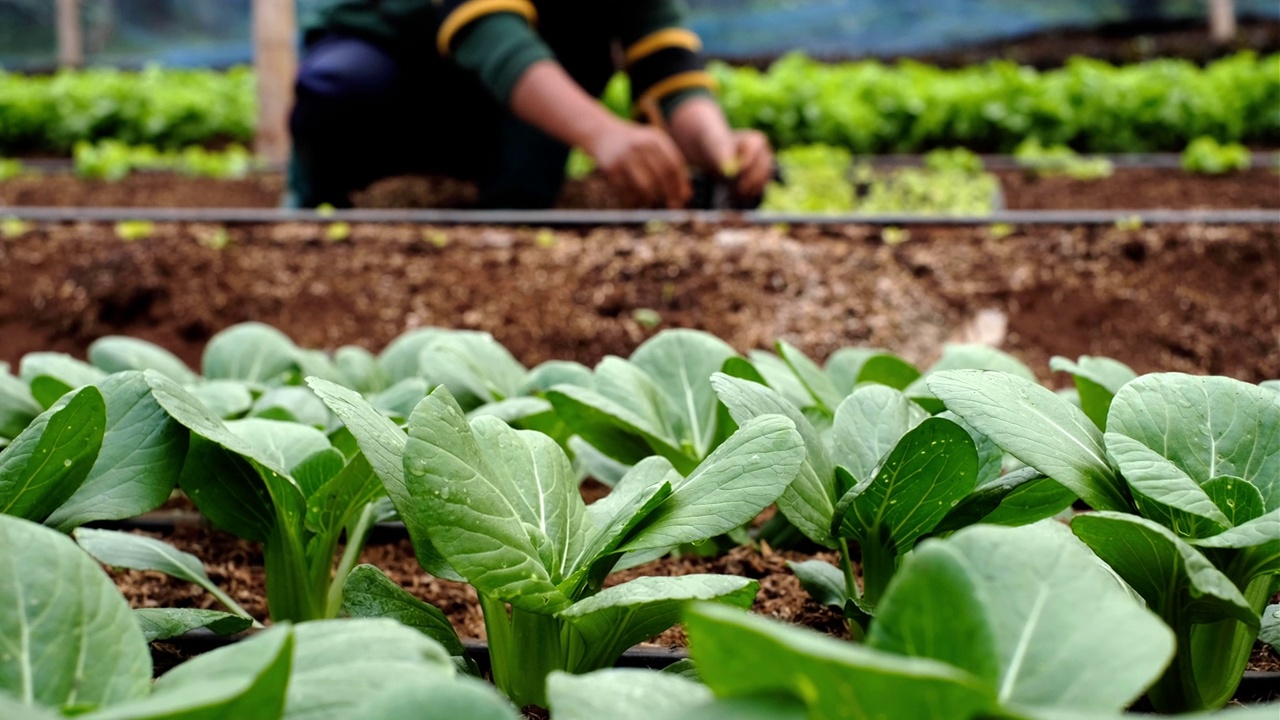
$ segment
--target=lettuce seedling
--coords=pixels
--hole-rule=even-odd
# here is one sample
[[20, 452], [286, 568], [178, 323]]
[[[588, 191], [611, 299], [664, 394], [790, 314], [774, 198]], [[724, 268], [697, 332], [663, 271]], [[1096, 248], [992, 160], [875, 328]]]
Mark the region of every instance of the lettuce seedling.
[[[950, 538], [925, 540], [910, 556], [891, 585], [864, 644], [852, 644], [720, 606], [695, 605], [685, 615], [691, 658], [706, 689], [674, 677], [662, 681], [671, 699], [662, 717], [763, 717], [762, 708], [776, 709], [783, 718], [1005, 718], [1106, 717], [1120, 712], [1157, 678], [1173, 654], [1174, 636], [1063, 525], [1047, 522], [1019, 528], [980, 526], [963, 529]], [[599, 717], [650, 718], [631, 698], [633, 677], [612, 673], [573, 678], [551, 677], [551, 703], [557, 717], [587, 717], [576, 710], [589, 702]]]
[[738, 354], [722, 340], [703, 332], [680, 329], [661, 332], [641, 345], [629, 359], [608, 356], [594, 369], [594, 386], [561, 384], [554, 387], [546, 395], [567, 427], [604, 455], [628, 467], [654, 455], [666, 458], [677, 471], [687, 474], [713, 452], [734, 429], [707, 380]]
[[605, 580], [623, 553], [698, 543], [746, 523], [778, 498], [798, 472], [805, 451], [791, 421], [777, 415], [763, 416], [745, 424], [685, 478], [660, 456], [645, 460], [631, 469], [608, 497], [588, 507], [583, 503], [569, 458], [549, 436], [533, 431], [514, 430], [496, 418], [483, 416], [468, 420], [446, 388], [438, 388], [415, 409], [408, 422], [408, 436], [352, 391], [313, 378], [310, 385], [345, 422], [373, 463], [408, 528], [422, 565], [438, 575], [441, 567], [475, 586], [484, 612], [496, 685], [519, 705], [545, 705], [545, 679], [551, 671], [585, 672], [611, 665], [627, 648], [672, 626], [687, 601], [715, 599], [740, 606], [750, 606], [758, 585], [752, 580], [724, 576], [644, 577], [603, 590]]
[[[807, 451], [798, 476], [777, 501], [779, 511], [811, 541], [840, 551], [840, 569], [820, 560], [795, 564], [793, 569], [816, 599], [843, 610], [858, 632], [865, 631], [901, 561], [923, 537], [983, 521], [1022, 525], [1058, 512], [1075, 498], [1034, 471], [1002, 474], [1002, 454], [988, 441], [947, 417], [933, 418], [903, 393], [877, 383], [859, 387], [837, 407], [827, 439], [792, 405], [771, 387], [717, 373], [710, 382], [736, 422], [743, 423], [767, 414], [783, 414], [795, 424]], [[851, 540], [860, 547], [863, 582], [861, 587], [855, 582], [850, 545]], [[1044, 502], [1026, 503], [1026, 497], [1042, 497]]]
[[1071, 528], [1148, 602], [1178, 634], [1178, 653], [1172, 666], [1150, 693], [1151, 702], [1162, 713], [1220, 707], [1233, 696], [1259, 630], [1259, 618], [1280, 573], [1280, 397], [1268, 389], [1221, 377], [1198, 377], [1176, 373], [1146, 375], [1122, 386], [1112, 399], [1103, 432], [1082, 410], [1034, 383], [999, 373], [960, 371], [936, 375], [929, 384], [949, 408], [1010, 453], [1072, 489], [1099, 512], [1076, 516]]
[[[335, 617], [341, 606], [341, 589], [373, 525], [390, 511], [379, 504], [382, 488], [363, 454], [346, 457], [317, 429], [295, 423], [255, 418], [224, 422], [180, 386], [157, 372], [144, 373], [156, 401], [172, 419], [189, 431], [190, 441], [179, 483], [201, 512], [219, 527], [242, 538], [263, 543], [269, 607], [273, 620], [307, 620]], [[334, 559], [340, 539], [346, 536], [346, 546], [335, 571]]]

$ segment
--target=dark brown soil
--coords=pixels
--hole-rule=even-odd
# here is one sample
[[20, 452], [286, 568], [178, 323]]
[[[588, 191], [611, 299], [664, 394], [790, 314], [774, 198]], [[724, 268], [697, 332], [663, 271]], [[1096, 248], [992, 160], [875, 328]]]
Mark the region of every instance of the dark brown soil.
[[1178, 209], [1255, 209], [1280, 208], [1280, 174], [1273, 168], [1261, 168], [1215, 176], [1197, 175], [1174, 170], [1146, 168], [1118, 168], [1111, 177], [1094, 181], [1075, 180], [1067, 177], [1041, 177], [1019, 170], [997, 172], [1004, 190], [1007, 209], [1014, 210], [1060, 209], [1064, 210], [1141, 209], [1159, 208]]
[[[1119, 168], [1111, 178], [1084, 181], [1063, 177], [1040, 178], [1019, 170], [997, 171], [1009, 210], [1095, 209], [1225, 209], [1280, 208], [1280, 174], [1270, 167], [1217, 176], [1198, 175], [1170, 169]], [[133, 175], [117, 183], [83, 180], [67, 175], [20, 178], [0, 183], [0, 206], [197, 207], [243, 207], [266, 208], [279, 206], [285, 182], [280, 174], [266, 173], [243, 180], [211, 180], [172, 175], [142, 173]], [[355, 207], [371, 209], [438, 208], [470, 208], [476, 203], [477, 191], [473, 184], [448, 178], [405, 176], [385, 179], [352, 196]], [[622, 196], [597, 174], [567, 184], [557, 205], [560, 209], [636, 209], [641, 204]]]
[[[528, 365], [556, 357], [592, 364], [608, 354], [627, 355], [646, 338], [663, 327], [694, 327], [714, 333], [744, 352], [785, 338], [819, 359], [850, 344], [886, 347], [917, 363], [931, 363], [947, 340], [976, 338], [1001, 346], [1044, 375], [1051, 355], [1108, 355], [1139, 370], [1224, 374], [1253, 382], [1280, 376], [1280, 226], [1161, 225], [1132, 229], [1054, 226], [1005, 229], [913, 227], [902, 244], [886, 245], [879, 230], [864, 226], [771, 228], [699, 227], [599, 228], [571, 232], [510, 228], [356, 225], [346, 242], [326, 242], [322, 225], [286, 224], [229, 227], [230, 245], [218, 251], [200, 243], [216, 226], [158, 225], [150, 239], [119, 241], [108, 224], [48, 224], [0, 243], [0, 360], [16, 363], [27, 351], [54, 350], [83, 355], [90, 341], [108, 334], [128, 334], [162, 344], [195, 366], [210, 335], [238, 321], [257, 320], [279, 327], [304, 346], [330, 349], [349, 342], [377, 350], [408, 329], [428, 325], [487, 330]], [[658, 312], [658, 328], [642, 325], [633, 314], [641, 309]]]

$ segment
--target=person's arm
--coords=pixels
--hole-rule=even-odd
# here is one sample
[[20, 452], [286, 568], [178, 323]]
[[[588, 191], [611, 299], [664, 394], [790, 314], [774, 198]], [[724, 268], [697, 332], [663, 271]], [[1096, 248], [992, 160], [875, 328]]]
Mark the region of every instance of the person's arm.
[[633, 114], [667, 130], [689, 162], [711, 173], [734, 179], [737, 192], [744, 197], [757, 197], [762, 194], [774, 167], [772, 152], [764, 135], [754, 131], [732, 131], [713, 96], [714, 80], [704, 71], [700, 56], [701, 42], [697, 35], [683, 26], [685, 13], [680, 0], [639, 0], [634, 3], [631, 17], [626, 18], [626, 31], [621, 39], [624, 45], [627, 71], [632, 81]]
[[617, 119], [581, 88], [554, 59], [553, 54], [530, 27], [537, 14], [529, 0], [452, 0], [443, 6], [443, 18], [437, 40], [440, 53], [451, 57], [461, 67], [475, 73], [481, 81], [516, 116], [566, 144], [581, 148], [592, 157], [611, 182], [631, 192], [647, 203], [662, 203], [674, 208], [684, 206], [691, 193], [680, 152], [669, 138], [655, 130]]

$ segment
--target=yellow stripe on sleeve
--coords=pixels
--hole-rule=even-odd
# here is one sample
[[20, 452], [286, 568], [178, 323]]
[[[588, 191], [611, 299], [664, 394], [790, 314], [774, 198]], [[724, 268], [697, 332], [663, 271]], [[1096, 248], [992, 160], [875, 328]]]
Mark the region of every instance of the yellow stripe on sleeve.
[[681, 47], [696, 53], [702, 49], [702, 44], [698, 36], [692, 31], [682, 28], [668, 28], [649, 34], [627, 48], [625, 55], [625, 65], [630, 66], [651, 55], [662, 50], [674, 47]]
[[531, 25], [537, 22], [537, 11], [530, 0], [469, 0], [448, 15], [442, 24], [437, 37], [438, 49], [442, 56], [449, 56], [453, 38], [469, 24], [487, 15], [505, 12], [514, 13], [523, 16]]
[[633, 107], [633, 114], [640, 117], [657, 104], [663, 98], [674, 93], [693, 88], [705, 88], [715, 92], [718, 86], [714, 78], [708, 73], [704, 71], [690, 71], [671, 76], [654, 85], [644, 92], [636, 101]]

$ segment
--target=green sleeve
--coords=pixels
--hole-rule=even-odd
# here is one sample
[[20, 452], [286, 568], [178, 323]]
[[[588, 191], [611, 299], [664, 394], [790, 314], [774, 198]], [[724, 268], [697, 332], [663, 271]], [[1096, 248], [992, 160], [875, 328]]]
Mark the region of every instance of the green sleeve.
[[[626, 26], [622, 30], [619, 39], [624, 49], [653, 33], [668, 28], [686, 28], [688, 11], [685, 0], [641, 0], [635, 3], [635, 10]], [[685, 89], [668, 95], [659, 101], [659, 106], [662, 113], [668, 119], [683, 102], [695, 97], [715, 98], [710, 89], [698, 87]]]
[[511, 94], [518, 80], [531, 65], [539, 61], [554, 58], [553, 53], [521, 16], [511, 13], [496, 13], [476, 20], [467, 27], [454, 46], [453, 59], [461, 67], [476, 73], [483, 85], [504, 105], [509, 104]]

